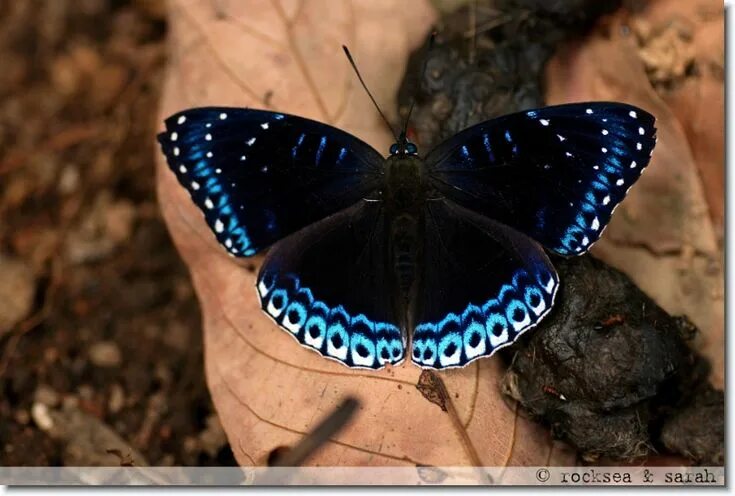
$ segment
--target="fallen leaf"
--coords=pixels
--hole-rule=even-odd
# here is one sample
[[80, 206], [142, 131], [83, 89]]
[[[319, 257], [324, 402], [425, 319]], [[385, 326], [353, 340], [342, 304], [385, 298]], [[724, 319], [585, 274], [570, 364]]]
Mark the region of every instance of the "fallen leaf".
[[722, 241], [724, 230], [725, 144], [724, 140], [725, 104], [724, 81], [724, 53], [725, 41], [724, 10], [706, 0], [680, 2], [668, 0], [655, 3], [644, 14], [649, 23], [655, 26], [685, 25], [685, 40], [693, 57], [693, 66], [688, 77], [660, 93], [675, 114], [682, 126], [692, 151], [700, 176], [718, 240]]
[[[585, 39], [560, 50], [547, 68], [547, 99], [549, 103], [595, 100], [612, 100], [625, 101], [642, 107], [657, 117], [658, 143], [650, 166], [618, 209], [605, 235], [593, 250], [597, 256], [628, 274], [640, 287], [670, 313], [687, 315], [702, 331], [697, 345], [713, 364], [712, 383], [721, 388], [724, 375], [723, 341], [724, 337], [724, 278], [716, 227], [709, 213], [708, 196], [724, 194], [724, 187], [703, 189], [698, 161], [704, 159], [693, 154], [691, 144], [677, 115], [649, 82], [639, 48], [629, 26], [639, 16], [646, 18], [646, 9], [634, 15], [622, 10], [609, 18]], [[710, 137], [723, 132], [722, 122], [708, 120], [709, 129], [701, 131]], [[648, 18], [654, 30], [662, 28], [650, 20], [664, 16], [659, 9]], [[667, 2], [651, 2], [652, 6]]]
[[[293, 445], [348, 395], [357, 397], [362, 405], [349, 425], [308, 460], [313, 465], [360, 465], [447, 466], [480, 464], [487, 466], [522, 465], [571, 465], [575, 454], [558, 443], [552, 443], [547, 430], [523, 418], [500, 395], [501, 364], [498, 359], [481, 360], [464, 369], [439, 373], [452, 406], [445, 412], [416, 389], [421, 371], [411, 363], [378, 372], [353, 371], [304, 349], [263, 315], [255, 295], [253, 262], [236, 263], [219, 247], [199, 213], [159, 155], [157, 179], [161, 207], [175, 242], [190, 269], [203, 312], [207, 379], [212, 397], [238, 462], [244, 465], [264, 465], [273, 449]], [[384, 151], [391, 139], [345, 60], [340, 44], [349, 45], [369, 86], [387, 114], [395, 116], [395, 96], [411, 50], [421, 45], [436, 15], [427, 1], [412, 2], [410, 8], [398, 0], [336, 2], [324, 0], [282, 1], [253, 0], [238, 2], [173, 2], [169, 11], [172, 60], [165, 86], [161, 117], [191, 106], [213, 104], [268, 108], [318, 119], [351, 132]]]

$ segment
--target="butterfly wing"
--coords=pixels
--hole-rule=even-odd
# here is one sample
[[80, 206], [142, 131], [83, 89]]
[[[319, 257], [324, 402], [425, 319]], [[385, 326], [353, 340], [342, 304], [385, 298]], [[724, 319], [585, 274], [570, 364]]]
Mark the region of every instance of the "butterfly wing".
[[434, 187], [448, 197], [466, 207], [514, 227], [560, 255], [569, 256], [583, 254], [598, 240], [612, 213], [647, 166], [656, 141], [653, 116], [642, 110], [626, 104], [604, 102], [561, 105], [509, 115], [471, 127], [431, 151], [426, 159]]
[[385, 230], [385, 215], [381, 201], [362, 201], [353, 206], [305, 228], [278, 243], [269, 251], [258, 278], [257, 287], [263, 310], [303, 345], [349, 366], [377, 369], [388, 363], [396, 364], [404, 359], [405, 340], [397, 325], [396, 311], [390, 295]]
[[250, 256], [286, 235], [359, 201], [379, 184], [383, 157], [370, 146], [345, 132], [324, 124], [294, 116], [258, 110], [208, 107], [191, 109], [175, 114], [166, 120], [166, 131], [158, 136], [169, 166], [204, 214], [208, 224], [228, 252], [236, 256]]
[[424, 263], [421, 268], [422, 285], [419, 294], [412, 348], [412, 359], [417, 365], [427, 368], [461, 367], [475, 359], [493, 354], [497, 350], [514, 342], [519, 335], [535, 325], [551, 310], [559, 283], [558, 276], [541, 246], [530, 238], [507, 226], [458, 205], [447, 199], [435, 199], [426, 202], [425, 221]]

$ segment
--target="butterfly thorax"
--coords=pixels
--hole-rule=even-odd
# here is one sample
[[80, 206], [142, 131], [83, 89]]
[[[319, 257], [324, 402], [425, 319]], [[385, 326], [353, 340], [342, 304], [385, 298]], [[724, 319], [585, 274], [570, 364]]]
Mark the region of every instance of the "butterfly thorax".
[[416, 213], [420, 211], [424, 196], [425, 182], [425, 176], [424, 163], [417, 155], [391, 155], [386, 161], [385, 169], [384, 200], [389, 211], [408, 213]]

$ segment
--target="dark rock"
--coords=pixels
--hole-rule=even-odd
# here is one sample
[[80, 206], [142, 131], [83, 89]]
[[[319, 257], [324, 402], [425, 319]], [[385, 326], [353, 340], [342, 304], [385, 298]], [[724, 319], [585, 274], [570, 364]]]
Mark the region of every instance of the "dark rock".
[[664, 424], [661, 435], [661, 441], [666, 448], [673, 452], [682, 454], [702, 465], [711, 466], [724, 466], [724, 443], [725, 439], [724, 410], [724, 393], [713, 389], [708, 385], [703, 385], [683, 407], [668, 418]]
[[[695, 330], [687, 320], [670, 316], [640, 290], [622, 273], [589, 256], [555, 262], [563, 284], [553, 310], [532, 333], [520, 340], [514, 348], [509, 368], [504, 381], [504, 392], [520, 402], [532, 417], [550, 426], [555, 437], [570, 442], [588, 459], [606, 456], [621, 459], [633, 459], [650, 453], [658, 443], [659, 427], [667, 416], [678, 408], [694, 388], [706, 381], [708, 365], [687, 346]], [[697, 453], [707, 451], [698, 446]]]

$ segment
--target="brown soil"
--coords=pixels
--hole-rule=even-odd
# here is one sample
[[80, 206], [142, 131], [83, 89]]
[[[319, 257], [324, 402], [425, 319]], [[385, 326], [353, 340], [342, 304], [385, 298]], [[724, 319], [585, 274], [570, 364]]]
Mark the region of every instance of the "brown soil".
[[[211, 404], [203, 373], [200, 316], [188, 274], [169, 238], [156, 205], [154, 171], [156, 111], [166, 54], [164, 2], [101, 0], [4, 2], [0, 7], [0, 155], [0, 288], [0, 367], [0, 465], [46, 465], [132, 463], [158, 465], [234, 465], [234, 460]], [[80, 441], [80, 435], [100, 439], [100, 430], [115, 437], [114, 446], [90, 446]], [[66, 432], [62, 424], [73, 419], [82, 426]]]

